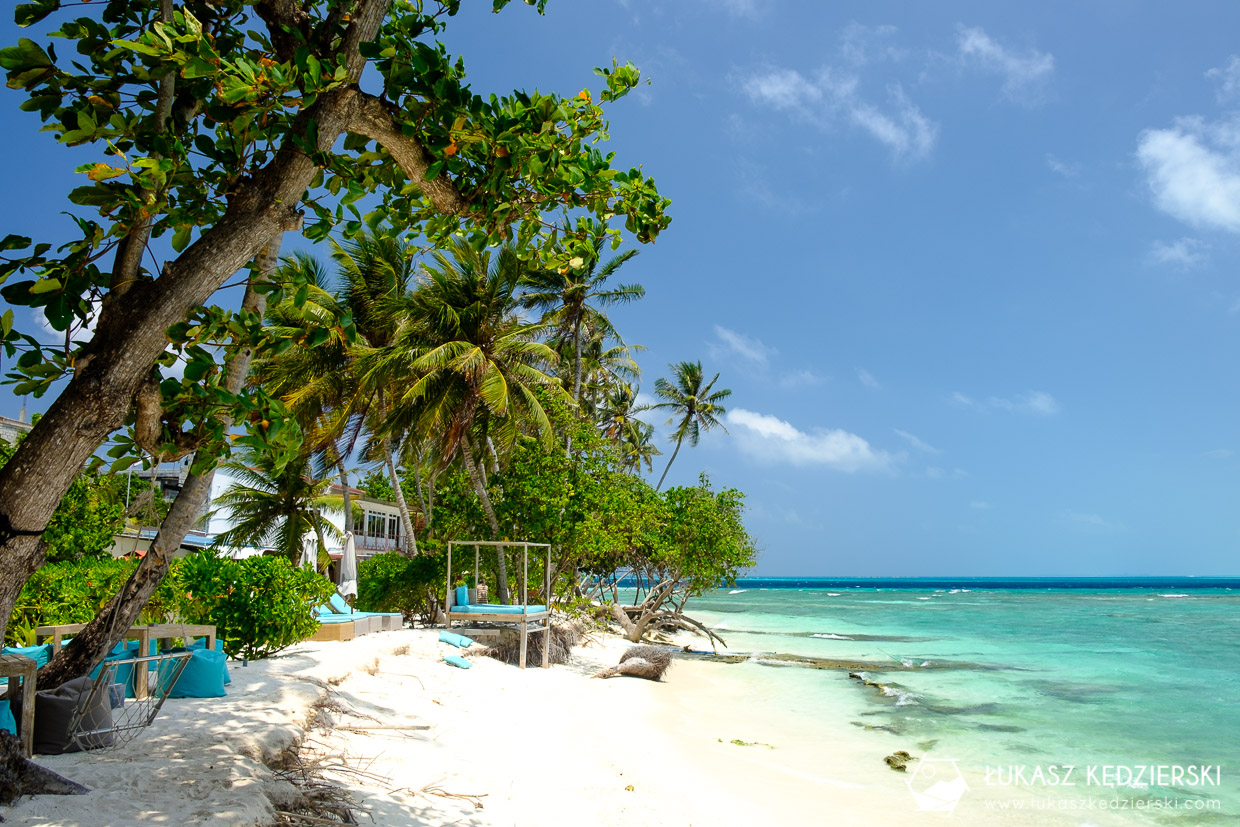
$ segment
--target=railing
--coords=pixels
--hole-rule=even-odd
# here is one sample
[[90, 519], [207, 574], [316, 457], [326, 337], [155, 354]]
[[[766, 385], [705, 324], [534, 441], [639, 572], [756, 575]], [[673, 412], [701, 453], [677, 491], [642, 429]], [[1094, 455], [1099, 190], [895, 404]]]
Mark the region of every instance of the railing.
[[385, 536], [375, 536], [360, 534], [355, 534], [355, 545], [358, 550], [375, 551], [385, 551], [404, 550], [405, 544], [403, 538], [393, 538]]

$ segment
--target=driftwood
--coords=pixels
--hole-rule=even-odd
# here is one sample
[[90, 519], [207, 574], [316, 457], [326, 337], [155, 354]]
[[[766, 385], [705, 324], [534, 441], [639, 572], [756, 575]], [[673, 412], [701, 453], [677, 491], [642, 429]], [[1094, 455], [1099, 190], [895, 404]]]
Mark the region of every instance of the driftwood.
[[672, 662], [672, 651], [664, 648], [646, 645], [640, 645], [628, 649], [622, 654], [618, 665], [601, 671], [592, 676], [598, 678], [608, 678], [620, 675], [625, 675], [659, 681]]
[[[545, 638], [550, 638], [549, 664], [556, 665], [567, 663], [571, 657], [572, 650], [584, 637], [584, 627], [577, 621], [554, 617], [549, 620], [550, 626], [550, 634], [529, 635], [527, 658], [532, 662], [540, 662]], [[515, 666], [519, 661], [520, 649], [520, 639], [519, 632], [509, 629], [502, 629], [497, 643], [482, 650], [470, 650], [475, 653], [502, 661]]]
[[683, 607], [688, 598], [687, 594], [676, 595], [677, 580], [669, 579], [657, 584], [639, 605], [632, 607], [623, 607], [613, 602], [609, 607], [610, 615], [623, 629], [625, 637], [632, 642], [639, 643], [648, 632], [660, 628], [673, 627], [703, 634], [707, 637], [714, 649], [718, 645], [727, 646], [724, 640], [701, 623], [683, 614]]
[[0, 732], [0, 804], [10, 805], [23, 795], [79, 795], [89, 793], [89, 789], [25, 758], [19, 738], [7, 732]]

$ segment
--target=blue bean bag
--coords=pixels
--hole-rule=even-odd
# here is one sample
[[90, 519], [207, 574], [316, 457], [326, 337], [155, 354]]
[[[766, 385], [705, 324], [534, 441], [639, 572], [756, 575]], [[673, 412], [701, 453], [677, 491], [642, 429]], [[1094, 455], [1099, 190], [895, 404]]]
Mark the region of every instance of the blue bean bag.
[[0, 700], [0, 731], [8, 731], [10, 734], [17, 735], [17, 724], [8, 700]]
[[184, 668], [169, 694], [169, 698], [207, 698], [222, 697], [226, 695], [225, 684], [228, 678], [226, 662], [227, 656], [222, 651], [206, 649], [205, 645], [187, 648], [179, 647], [169, 651], [176, 652], [189, 652], [190, 656]]

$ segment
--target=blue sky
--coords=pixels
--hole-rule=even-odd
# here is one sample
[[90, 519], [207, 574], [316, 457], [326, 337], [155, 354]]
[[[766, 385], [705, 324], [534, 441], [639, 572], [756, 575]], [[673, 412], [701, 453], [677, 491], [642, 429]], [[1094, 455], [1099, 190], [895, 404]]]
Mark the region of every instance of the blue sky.
[[[645, 284], [647, 299], [612, 316], [629, 341], [645, 345], [643, 390], [674, 361], [698, 359], [733, 392], [722, 432], [681, 451], [668, 482], [691, 483], [701, 471], [750, 495], [748, 522], [762, 549], [759, 573], [845, 575], [1006, 575], [1239, 574], [1237, 339], [1240, 328], [1240, 57], [1240, 8], [1224, 3], [942, 3], [834, 4], [780, 0], [552, 1], [544, 18], [521, 6], [493, 16], [477, 1], [452, 22], [445, 40], [465, 57], [475, 91], [598, 89], [591, 67], [631, 59], [651, 82], [609, 110], [618, 164], [641, 164], [673, 202], [671, 228], [623, 269], [620, 280]], [[10, 156], [33, 158], [4, 179], [3, 229], [53, 239], [73, 168], [6, 89], [0, 111]], [[0, 413], [14, 414], [19, 401], [4, 395]]]

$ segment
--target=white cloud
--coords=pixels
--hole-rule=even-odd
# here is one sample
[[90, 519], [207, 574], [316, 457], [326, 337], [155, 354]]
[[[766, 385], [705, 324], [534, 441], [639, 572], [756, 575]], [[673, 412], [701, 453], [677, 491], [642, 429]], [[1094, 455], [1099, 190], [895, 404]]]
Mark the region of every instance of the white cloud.
[[1158, 241], [1153, 243], [1147, 257], [1149, 262], [1153, 264], [1177, 266], [1181, 269], [1188, 269], [1205, 261], [1208, 257], [1209, 245], [1197, 239], [1185, 237], [1173, 243]]
[[1010, 397], [990, 397], [984, 401], [979, 401], [959, 392], [954, 392], [951, 398], [954, 404], [982, 411], [996, 410], [1044, 416], [1050, 416], [1061, 412], [1061, 407], [1051, 394], [1041, 391], [1030, 390]]
[[928, 157], [937, 139], [938, 124], [928, 119], [907, 96], [899, 84], [887, 85], [887, 103], [881, 107], [862, 97], [859, 91], [860, 80], [857, 75], [840, 71], [827, 66], [812, 80], [793, 69], [769, 67], [742, 79], [739, 86], [752, 102], [786, 112], [823, 130], [827, 130], [842, 122], [864, 132], [887, 148], [896, 161], [916, 161]]
[[1027, 104], [1038, 104], [1043, 96], [1044, 87], [1054, 72], [1054, 56], [1031, 48], [1020, 54], [1004, 46], [992, 38], [980, 27], [969, 28], [959, 25], [957, 35], [957, 44], [961, 60], [968, 64], [976, 65], [984, 70], [1000, 74], [1004, 79], [1002, 90], [1005, 97], [1014, 101]]
[[821, 101], [823, 94], [821, 90], [795, 70], [773, 68], [743, 80], [742, 88], [753, 101], [767, 104], [780, 110], [797, 112], [808, 116], [813, 110], [813, 105]]
[[898, 31], [896, 27], [891, 25], [883, 25], [868, 27], [854, 21], [845, 28], [840, 37], [839, 53], [844, 60], [856, 66], [863, 66], [884, 61], [901, 61], [906, 55], [907, 51], [895, 45], [890, 41]]
[[1236, 97], [1240, 90], [1240, 56], [1231, 55], [1225, 66], [1211, 69], [1205, 73], [1206, 78], [1218, 79], [1219, 85], [1217, 96], [1219, 101], [1224, 102]]
[[1137, 158], [1145, 173], [1155, 204], [1159, 209], [1191, 226], [1240, 232], [1240, 120], [1210, 124], [1196, 117], [1177, 119], [1171, 128], [1146, 130], [1138, 137]]
[[1052, 154], [1046, 154], [1046, 162], [1049, 169], [1067, 180], [1074, 180], [1080, 175], [1080, 167], [1076, 164], [1071, 164], [1063, 161]]
[[825, 381], [825, 377], [819, 375], [813, 371], [808, 369], [802, 369], [785, 374], [780, 378], [779, 383], [782, 387], [789, 388], [796, 388], [820, 385]]
[[720, 343], [711, 343], [710, 348], [713, 355], [717, 358], [735, 355], [748, 362], [761, 367], [766, 367], [771, 356], [777, 353], [776, 349], [766, 345], [758, 339], [731, 330], [720, 325], [715, 325], [714, 329]]
[[774, 416], [736, 408], [726, 414], [727, 422], [742, 449], [761, 460], [786, 463], [798, 466], [825, 466], [844, 472], [888, 470], [898, 458], [886, 452], [874, 449], [864, 438], [841, 429], [816, 429], [811, 433], [803, 432], [789, 423]]
[[893, 430], [899, 436], [909, 442], [912, 447], [920, 452], [935, 455], [941, 454], [942, 451], [930, 445], [911, 433], [898, 429]]
[[869, 372], [862, 368], [857, 368], [857, 376], [860, 383], [867, 388], [876, 390], [882, 387], [879, 381]]

